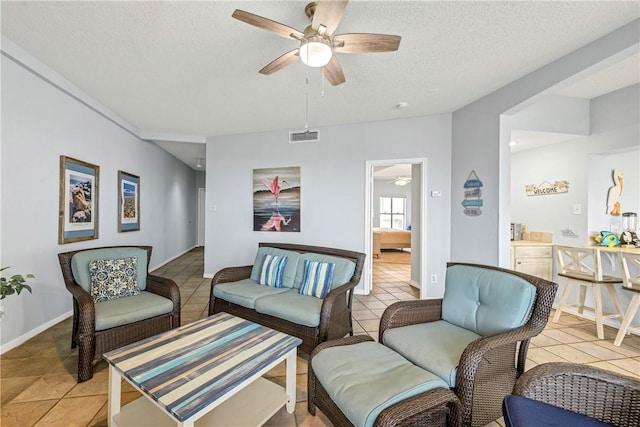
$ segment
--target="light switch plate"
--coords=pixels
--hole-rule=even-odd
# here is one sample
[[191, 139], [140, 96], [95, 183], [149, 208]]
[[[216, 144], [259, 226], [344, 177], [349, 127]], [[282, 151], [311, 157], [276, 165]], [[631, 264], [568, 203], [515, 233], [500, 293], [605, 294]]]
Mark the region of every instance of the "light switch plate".
[[574, 204], [573, 207], [573, 214], [578, 215], [580, 215], [582, 212], [581, 204]]

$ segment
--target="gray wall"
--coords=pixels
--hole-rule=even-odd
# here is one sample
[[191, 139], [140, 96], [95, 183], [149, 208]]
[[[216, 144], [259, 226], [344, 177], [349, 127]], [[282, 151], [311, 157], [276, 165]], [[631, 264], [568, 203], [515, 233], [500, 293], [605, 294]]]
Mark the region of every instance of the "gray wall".
[[[500, 131], [500, 116], [516, 106], [533, 98], [588, 68], [617, 55], [629, 55], [637, 50], [637, 46], [640, 41], [640, 20], [636, 20], [615, 31], [569, 54], [453, 113], [452, 148], [451, 240], [452, 244], [451, 259], [457, 261], [466, 261], [505, 266], [509, 266], [510, 239], [510, 155], [508, 147], [509, 134]], [[484, 185], [483, 190], [484, 207], [482, 215], [475, 217], [465, 216], [460, 204], [463, 198], [463, 186], [471, 170], [475, 170]]]
[[[153, 245], [154, 249], [151, 266], [157, 266], [195, 246], [195, 172], [153, 143], [141, 140], [113, 122], [3, 55], [2, 59], [2, 146], [1, 171], [2, 207], [1, 230], [1, 265], [13, 267], [1, 274], [33, 273], [37, 278], [32, 281], [33, 293], [10, 296], [1, 302], [6, 314], [0, 323], [2, 351], [9, 349], [68, 316], [72, 308], [71, 296], [64, 286], [57, 256], [59, 252], [98, 246], [129, 244]], [[59, 155], [70, 156], [99, 166], [99, 239], [62, 245], [58, 245]], [[119, 169], [140, 176], [141, 204], [141, 231], [117, 233], [117, 175]], [[47, 72], [44, 67], [37, 72]], [[52, 76], [59, 82], [59, 76]]]
[[[365, 161], [372, 160], [427, 158], [427, 190], [439, 189], [444, 197], [427, 200], [427, 247], [422, 255], [426, 257], [428, 273], [444, 277], [445, 265], [449, 258], [449, 195], [451, 122], [449, 114], [407, 119], [320, 128], [320, 142], [289, 144], [287, 131], [210, 138], [207, 145], [207, 209], [205, 259], [205, 270], [210, 276], [223, 267], [252, 264], [259, 241], [292, 242], [364, 251], [365, 231]], [[254, 232], [252, 218], [252, 169], [279, 166], [301, 166], [301, 233]], [[436, 284], [429, 284], [428, 296], [441, 296], [443, 292], [443, 279]]]
[[[514, 222], [525, 223], [528, 229], [534, 231], [544, 231], [553, 233], [555, 243], [584, 245], [590, 243], [589, 236], [601, 230], [608, 230], [611, 223], [619, 223], [619, 218], [605, 214], [607, 191], [612, 184], [611, 171], [618, 168], [626, 174], [621, 201], [623, 211], [639, 212], [640, 176], [639, 146], [640, 142], [640, 85], [637, 84], [591, 100], [590, 107], [591, 135], [574, 139], [561, 143], [515, 153], [511, 157], [511, 216]], [[525, 185], [538, 184], [544, 181], [553, 182], [566, 179], [569, 183], [568, 193], [539, 196], [526, 196]], [[569, 228], [578, 236], [570, 237], [562, 236], [562, 230]], [[582, 205], [582, 215], [573, 214], [573, 204]]]

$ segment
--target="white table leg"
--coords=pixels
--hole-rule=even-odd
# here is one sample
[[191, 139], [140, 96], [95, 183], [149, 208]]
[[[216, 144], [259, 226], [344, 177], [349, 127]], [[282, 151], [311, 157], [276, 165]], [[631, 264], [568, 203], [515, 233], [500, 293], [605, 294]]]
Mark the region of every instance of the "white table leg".
[[112, 420], [114, 415], [119, 414], [121, 407], [121, 377], [119, 373], [112, 367], [114, 366], [109, 365], [109, 384], [108, 407], [108, 417], [107, 422], [108, 426], [115, 426]]
[[286, 406], [287, 412], [291, 414], [294, 413], [296, 401], [296, 373], [297, 353], [297, 349], [295, 348], [288, 353], [286, 360], [286, 395], [288, 396], [288, 400]]

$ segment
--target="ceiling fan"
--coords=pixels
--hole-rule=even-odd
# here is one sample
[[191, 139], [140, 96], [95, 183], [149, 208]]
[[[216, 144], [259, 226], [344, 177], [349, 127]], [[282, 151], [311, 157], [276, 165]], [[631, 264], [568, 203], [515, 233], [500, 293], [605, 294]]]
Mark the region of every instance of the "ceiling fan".
[[323, 67], [323, 75], [334, 87], [346, 81], [342, 68], [334, 53], [363, 53], [396, 51], [399, 46], [401, 37], [397, 35], [375, 34], [369, 33], [349, 33], [333, 35], [343, 15], [348, 2], [347, 0], [321, 0], [307, 4], [304, 11], [311, 20], [311, 24], [302, 32], [278, 22], [238, 9], [233, 12], [232, 17], [249, 24], [286, 38], [290, 38], [300, 42], [300, 46], [280, 56], [260, 70], [261, 74], [269, 75], [299, 60], [311, 67]]

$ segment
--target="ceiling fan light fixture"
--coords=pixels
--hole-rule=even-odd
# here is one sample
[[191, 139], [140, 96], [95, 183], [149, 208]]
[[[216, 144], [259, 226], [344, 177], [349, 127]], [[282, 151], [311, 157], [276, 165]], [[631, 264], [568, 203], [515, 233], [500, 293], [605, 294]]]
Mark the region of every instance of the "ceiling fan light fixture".
[[404, 186], [408, 184], [409, 183], [409, 179], [408, 178], [400, 177], [395, 180], [395, 185], [400, 186]]
[[306, 65], [313, 67], [322, 67], [329, 63], [333, 54], [330, 44], [330, 41], [326, 38], [319, 36], [313, 36], [308, 38], [304, 38], [301, 42], [299, 53], [301, 61]]

